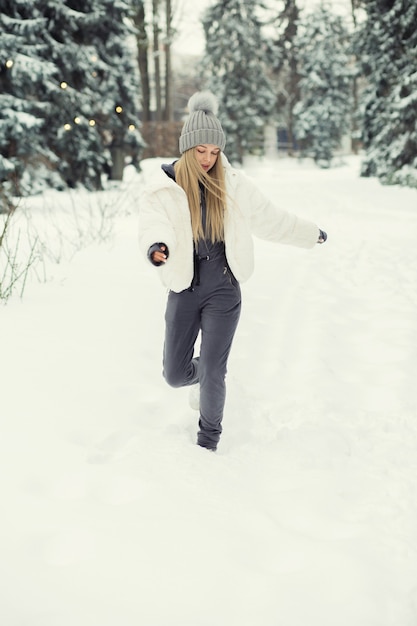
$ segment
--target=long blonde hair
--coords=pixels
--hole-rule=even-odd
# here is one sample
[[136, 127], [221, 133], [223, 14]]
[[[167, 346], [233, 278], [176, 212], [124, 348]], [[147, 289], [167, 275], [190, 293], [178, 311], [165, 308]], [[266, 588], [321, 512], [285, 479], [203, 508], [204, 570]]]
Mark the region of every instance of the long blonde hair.
[[204, 233], [202, 221], [199, 182], [203, 185], [206, 197], [206, 236], [213, 242], [224, 240], [224, 217], [226, 202], [226, 193], [224, 172], [220, 153], [213, 167], [207, 173], [202, 169], [195, 156], [195, 148], [191, 148], [183, 153], [181, 157], [175, 164], [176, 183], [184, 189], [187, 196], [191, 217], [193, 236], [195, 243], [204, 238]]

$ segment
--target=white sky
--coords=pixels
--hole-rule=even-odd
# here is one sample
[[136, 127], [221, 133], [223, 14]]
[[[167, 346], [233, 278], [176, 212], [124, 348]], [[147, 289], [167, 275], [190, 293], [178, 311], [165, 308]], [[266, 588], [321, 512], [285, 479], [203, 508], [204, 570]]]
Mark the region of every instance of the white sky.
[[[174, 0], [176, 26], [178, 29], [178, 36], [174, 46], [175, 50], [179, 53], [184, 54], [202, 54], [204, 50], [204, 35], [200, 19], [203, 11], [213, 4], [215, 0]], [[328, 0], [328, 4], [336, 11], [342, 13], [349, 13], [351, 10], [351, 0]], [[299, 0], [299, 6], [308, 10], [319, 4], [321, 0]], [[270, 6], [276, 6], [279, 8], [282, 3], [275, 0], [267, 0]]]

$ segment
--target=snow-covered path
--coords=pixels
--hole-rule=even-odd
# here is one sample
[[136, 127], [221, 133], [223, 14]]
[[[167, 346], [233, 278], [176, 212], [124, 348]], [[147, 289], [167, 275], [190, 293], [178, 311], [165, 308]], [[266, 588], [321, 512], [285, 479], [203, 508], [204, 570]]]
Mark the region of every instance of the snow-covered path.
[[417, 395], [415, 384], [417, 333], [417, 254], [417, 191], [382, 187], [376, 181], [358, 179], [354, 159], [346, 166], [326, 171], [284, 160], [247, 163], [247, 170], [278, 203], [315, 221], [330, 234], [328, 242], [309, 252], [257, 242], [257, 271], [243, 288], [244, 309], [229, 364], [227, 408], [221, 445], [215, 456], [193, 445], [197, 415], [187, 407], [187, 390], [172, 390], [162, 382], [160, 359], [166, 293], [136, 250], [136, 213], [119, 218], [113, 245], [89, 246], [69, 263], [54, 267], [55, 280], [45, 285], [31, 285], [23, 301], [11, 301], [1, 312], [2, 379], [0, 469], [3, 508], [1, 526], [1, 615], [6, 626], [291, 626], [414, 626], [417, 622]]

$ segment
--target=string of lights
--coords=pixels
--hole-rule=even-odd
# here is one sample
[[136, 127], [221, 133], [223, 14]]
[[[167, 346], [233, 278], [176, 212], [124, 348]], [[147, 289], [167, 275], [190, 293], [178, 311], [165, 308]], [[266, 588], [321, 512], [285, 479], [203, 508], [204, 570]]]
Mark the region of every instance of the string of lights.
[[[73, 127], [73, 125], [79, 125], [83, 123], [83, 119], [87, 119], [77, 115], [76, 115], [71, 122], [66, 122], [63, 127], [65, 131], [70, 131]], [[11, 70], [15, 64], [12, 58], [8, 58], [4, 64], [7, 70]], [[67, 81], [62, 80], [60, 83], [60, 88], [65, 91], [71, 88]], [[120, 104], [116, 105], [114, 110], [117, 115], [121, 115], [123, 112], [123, 107]], [[99, 123], [93, 118], [91, 118], [86, 121], [90, 127], [94, 127]], [[128, 131], [132, 132], [136, 130], [136, 125], [132, 123], [127, 126]], [[97, 57], [94, 56], [90, 59], [94, 62], [97, 62]], [[93, 77], [97, 77], [97, 72], [93, 71], [92, 74]]]

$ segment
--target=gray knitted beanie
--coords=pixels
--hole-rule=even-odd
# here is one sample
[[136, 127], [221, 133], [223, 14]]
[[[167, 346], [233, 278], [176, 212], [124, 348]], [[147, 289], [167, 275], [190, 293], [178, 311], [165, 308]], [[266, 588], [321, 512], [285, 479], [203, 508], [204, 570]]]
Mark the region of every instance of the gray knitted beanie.
[[206, 91], [196, 92], [190, 99], [188, 103], [189, 116], [185, 122], [179, 140], [179, 149], [181, 154], [187, 150], [201, 144], [212, 144], [217, 146], [223, 151], [226, 144], [226, 138], [219, 120], [216, 116], [218, 109], [217, 101], [214, 95], [210, 92]]

